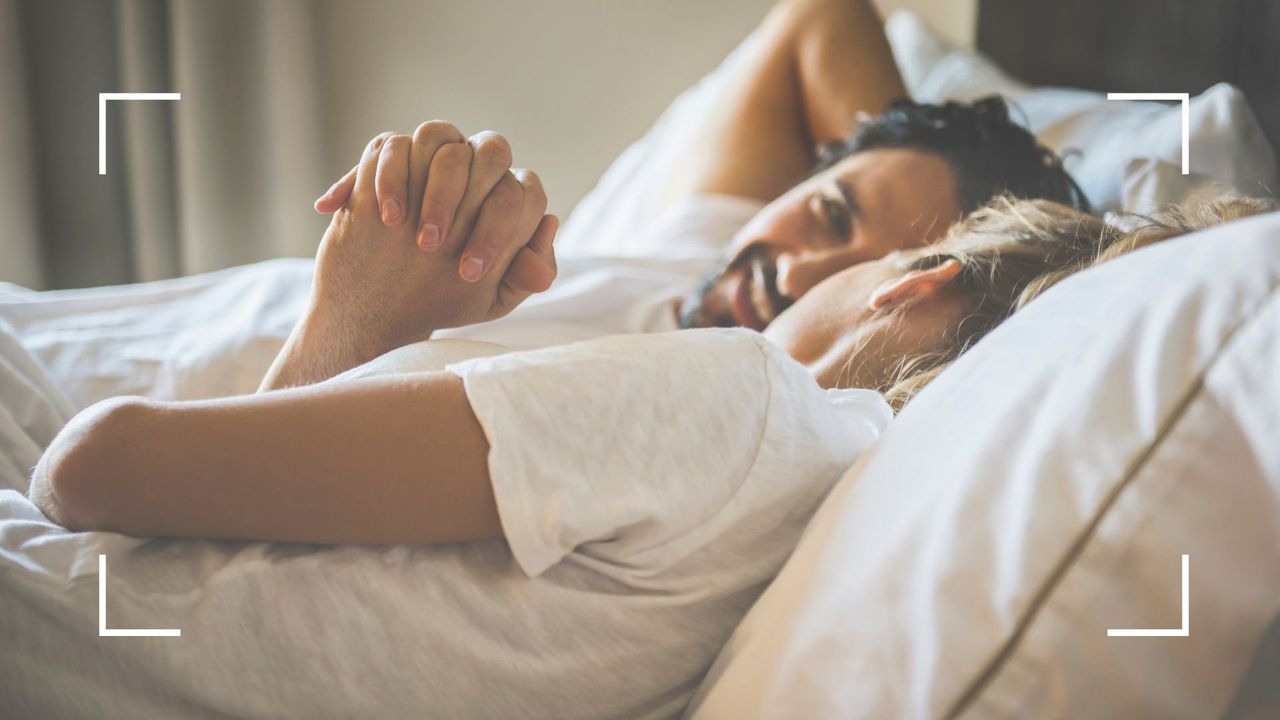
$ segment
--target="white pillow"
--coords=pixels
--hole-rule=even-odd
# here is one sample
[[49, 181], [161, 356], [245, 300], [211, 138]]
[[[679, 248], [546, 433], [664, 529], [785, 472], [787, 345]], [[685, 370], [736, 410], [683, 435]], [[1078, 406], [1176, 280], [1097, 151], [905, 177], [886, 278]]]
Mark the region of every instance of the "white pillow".
[[[1179, 166], [1152, 158], [1135, 158], [1127, 163], [1124, 169], [1122, 188], [1122, 205], [1129, 213], [1148, 214], [1172, 204], [1183, 204], [1188, 202], [1207, 201], [1230, 190], [1226, 187], [1199, 173], [1182, 174]], [[1108, 218], [1109, 223], [1125, 225], [1129, 220], [1121, 216]]]
[[[825, 501], [786, 567], [745, 618], [709, 674], [690, 713], [696, 718], [893, 717], [1219, 717], [1233, 698], [1264, 630], [1280, 612], [1280, 377], [1280, 213], [1271, 213], [1155, 245], [1064, 281], [991, 334], [915, 399]], [[1108, 637], [1107, 629], [1180, 627], [1180, 556], [1189, 554], [1189, 637]], [[1280, 707], [1259, 711], [1278, 718]]]
[[[1066, 165], [1099, 211], [1121, 208], [1124, 167], [1133, 158], [1149, 157], [1181, 165], [1181, 108], [1152, 102], [1108, 101], [1103, 93], [1053, 87], [1035, 88], [1013, 79], [980, 53], [958, 48], [932, 30], [920, 17], [906, 10], [896, 12], [886, 20], [886, 31], [911, 96], [923, 102], [970, 101], [996, 92], [1007, 97], [1015, 105], [1014, 113], [1048, 146], [1059, 152], [1078, 151], [1081, 155], [1067, 158]], [[1243, 193], [1253, 195], [1273, 194], [1278, 186], [1275, 156], [1241, 91], [1221, 82], [1189, 102], [1190, 170]]]

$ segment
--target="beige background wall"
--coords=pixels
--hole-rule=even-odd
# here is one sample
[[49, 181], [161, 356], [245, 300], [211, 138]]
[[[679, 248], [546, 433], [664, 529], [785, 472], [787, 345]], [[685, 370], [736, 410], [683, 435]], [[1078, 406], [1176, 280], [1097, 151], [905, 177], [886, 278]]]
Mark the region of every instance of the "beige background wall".
[[894, 9], [909, 9], [926, 18], [933, 27], [952, 40], [962, 45], [972, 46], [976, 35], [977, 0], [874, 0], [884, 16]]
[[[672, 98], [712, 68], [756, 26], [774, 0], [382, 0], [375, 2], [324, 1], [318, 7], [327, 170], [335, 177], [354, 162], [367, 139], [384, 130], [410, 131], [420, 121], [437, 117], [455, 121], [467, 134], [481, 129], [497, 129], [512, 140], [517, 164], [538, 170], [549, 190], [553, 211], [564, 213], [589, 189], [614, 156], [646, 129]], [[906, 6], [924, 14], [934, 25], [963, 43], [972, 38], [976, 0], [879, 0], [882, 11]]]
[[[438, 117], [454, 121], [468, 133], [495, 128], [513, 140], [517, 164], [539, 170], [549, 191], [552, 211], [565, 215], [619, 152], [644, 132], [676, 95], [714, 67], [763, 17], [775, 0], [97, 0], [0, 0], [0, 217], [0, 279], [36, 288], [77, 287], [133, 282], [202, 272], [279, 256], [311, 256], [328, 221], [310, 210], [310, 201], [355, 162], [368, 138], [383, 130], [411, 131], [420, 121]], [[961, 43], [972, 38], [976, 0], [875, 0], [883, 10], [910, 6]], [[181, 103], [112, 103], [107, 115], [108, 177], [95, 174], [98, 92], [182, 92]]]

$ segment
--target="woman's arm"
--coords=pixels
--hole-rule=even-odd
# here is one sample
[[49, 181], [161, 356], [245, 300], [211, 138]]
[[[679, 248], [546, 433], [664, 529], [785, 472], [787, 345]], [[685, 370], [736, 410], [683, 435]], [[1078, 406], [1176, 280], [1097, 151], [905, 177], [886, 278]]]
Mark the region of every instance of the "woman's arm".
[[33, 479], [31, 497], [53, 520], [75, 530], [107, 530], [126, 534], [325, 543], [432, 543], [503, 538], [486, 462], [489, 445], [466, 397], [461, 379], [445, 372], [365, 379], [207, 401], [173, 403], [123, 397], [99, 403], [75, 418], [52, 444]]
[[695, 193], [723, 193], [770, 201], [807, 176], [816, 162], [816, 149], [820, 144], [847, 137], [859, 112], [879, 114], [891, 100], [907, 94], [883, 30], [883, 24], [869, 0], [782, 0], [769, 14], [758, 31], [760, 40], [754, 52], [730, 79], [727, 89], [697, 132], [681, 172], [675, 174], [667, 200]]

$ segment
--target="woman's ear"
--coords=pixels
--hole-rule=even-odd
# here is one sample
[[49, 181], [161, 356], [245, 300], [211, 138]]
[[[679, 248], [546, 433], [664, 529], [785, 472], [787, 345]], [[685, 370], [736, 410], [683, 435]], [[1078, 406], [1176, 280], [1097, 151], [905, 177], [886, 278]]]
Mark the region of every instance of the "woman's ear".
[[930, 268], [910, 271], [899, 277], [881, 284], [871, 295], [868, 302], [869, 309], [878, 310], [887, 305], [899, 305], [905, 302], [928, 299], [938, 293], [959, 275], [963, 265], [957, 260], [952, 258]]

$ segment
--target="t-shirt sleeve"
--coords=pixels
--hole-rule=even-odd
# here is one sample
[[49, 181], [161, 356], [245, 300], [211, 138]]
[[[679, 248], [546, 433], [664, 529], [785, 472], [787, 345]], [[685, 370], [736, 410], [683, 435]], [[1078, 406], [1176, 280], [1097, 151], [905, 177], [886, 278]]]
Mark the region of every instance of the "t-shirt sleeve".
[[463, 379], [468, 399], [490, 443], [488, 466], [502, 526], [513, 555], [525, 573], [535, 577], [586, 542], [608, 543], [619, 558], [671, 541], [701, 524], [729, 502], [752, 469], [765, 431], [771, 396], [770, 347], [758, 334], [743, 330], [701, 330], [648, 335], [617, 336], [578, 344], [477, 359], [447, 366]]

